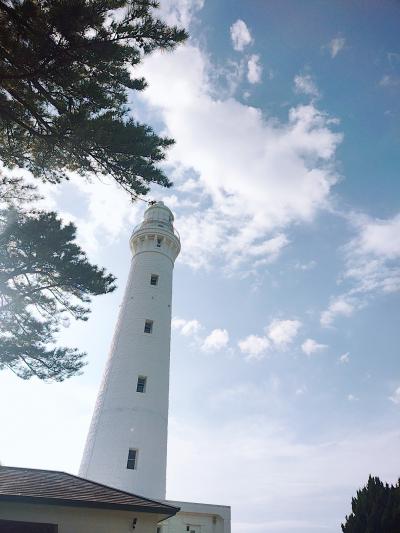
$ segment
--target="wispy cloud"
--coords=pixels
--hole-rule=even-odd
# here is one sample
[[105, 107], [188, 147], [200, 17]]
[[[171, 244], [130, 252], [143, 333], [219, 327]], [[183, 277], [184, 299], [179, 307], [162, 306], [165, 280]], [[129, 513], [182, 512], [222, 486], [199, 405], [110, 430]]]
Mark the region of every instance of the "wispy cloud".
[[294, 80], [294, 84], [295, 92], [299, 94], [304, 94], [316, 98], [320, 96], [320, 93], [315, 81], [311, 74], [300, 74], [295, 76]]
[[339, 362], [343, 364], [345, 364], [349, 363], [350, 359], [350, 353], [348, 352], [345, 353], [339, 356]]
[[238, 342], [238, 346], [241, 351], [245, 356], [246, 360], [258, 360], [262, 359], [265, 355], [267, 351], [270, 346], [270, 342], [268, 338], [264, 336], [250, 335]]
[[247, 65], [248, 69], [247, 74], [247, 78], [250, 84], [255, 84], [261, 82], [262, 72], [262, 66], [260, 63], [260, 56], [253, 53], [248, 60]]
[[357, 236], [345, 247], [346, 265], [345, 278], [354, 282], [353, 294], [364, 294], [374, 291], [393, 292], [400, 291], [400, 213], [389, 219], [374, 219], [364, 216], [356, 218], [354, 222], [357, 228]]
[[355, 395], [351, 394], [347, 394], [349, 395], [347, 397], [348, 401], [352, 402], [354, 401], [358, 401], [358, 399]]
[[174, 317], [171, 323], [172, 329], [179, 332], [183, 336], [191, 339], [196, 347], [206, 352], [216, 352], [228, 347], [229, 341], [229, 334], [226, 329], [218, 328], [213, 329], [208, 335], [204, 335], [204, 326], [196, 319], [187, 320], [182, 318]]
[[388, 219], [373, 219], [365, 217], [359, 224], [360, 232], [353, 245], [362, 247], [359, 251], [362, 254], [372, 254], [376, 256], [382, 256], [388, 259], [396, 259], [400, 257], [400, 214]]
[[204, 4], [204, 0], [164, 0], [159, 3], [159, 7], [157, 10], [157, 16], [160, 16], [168, 25], [177, 25], [186, 28], [188, 28], [196, 16], [197, 12], [201, 10]]
[[344, 37], [338, 36], [331, 40], [327, 46], [331, 55], [332, 58], [334, 58], [344, 49], [346, 44], [346, 40]]
[[253, 41], [250, 31], [246, 24], [243, 20], [239, 19], [234, 23], [233, 23], [230, 29], [230, 33], [233, 47], [236, 51], [243, 51], [246, 46], [250, 45]]
[[328, 346], [324, 344], [321, 344], [314, 340], [315, 339], [308, 338], [302, 343], [301, 348], [303, 352], [304, 353], [308, 356], [310, 356], [327, 348]]
[[197, 319], [188, 320], [180, 318], [173, 318], [171, 323], [172, 329], [178, 330], [180, 334], [187, 337], [195, 336], [199, 333], [202, 328], [202, 326]]
[[300, 328], [302, 324], [299, 320], [284, 320], [276, 319], [272, 321], [267, 330], [269, 339], [272, 341], [275, 346], [281, 349], [285, 349], [289, 344], [291, 344], [297, 335]]
[[341, 316], [348, 317], [352, 315], [355, 310], [355, 305], [351, 302], [344, 296], [339, 296], [341, 297], [334, 298], [326, 310], [322, 312], [320, 320], [321, 325], [325, 327], [332, 325], [337, 316]]
[[274, 319], [265, 329], [265, 335], [260, 335], [262, 336], [252, 334], [243, 339], [238, 342], [239, 349], [245, 356], [245, 360], [259, 360], [264, 358], [270, 348], [274, 348], [280, 350], [285, 350], [295, 339], [302, 324], [297, 320], [288, 320]]
[[394, 88], [395, 87], [399, 87], [400, 85], [400, 77], [398, 77], [391, 75], [384, 75], [381, 79], [379, 83], [380, 86], [385, 88], [390, 87]]
[[297, 270], [306, 271], [314, 269], [316, 267], [317, 263], [315, 260], [310, 260], [312, 261], [304, 262], [304, 263], [297, 261], [294, 266], [295, 269]]
[[229, 342], [229, 335], [227, 329], [214, 329], [204, 340], [202, 345], [202, 349], [209, 352], [216, 351], [226, 348]]
[[395, 404], [400, 405], [400, 386], [396, 388], [392, 396], [390, 396], [390, 400]]
[[321, 315], [321, 325], [326, 326], [331, 326], [337, 316], [349, 317], [358, 309], [364, 307], [370, 298], [377, 293], [392, 293], [400, 291], [400, 213], [388, 219], [375, 219], [363, 214], [351, 214], [348, 218], [356, 233], [355, 237], [343, 247], [345, 266], [341, 281], [346, 281], [351, 287], [340, 296], [333, 297], [328, 307]]
[[[334, 154], [342, 136], [332, 130], [331, 120], [313, 105], [300, 105], [289, 110], [288, 121], [280, 122], [274, 118], [266, 119], [260, 110], [231, 98], [223, 99], [211, 81], [214, 67], [200, 49], [192, 44], [186, 44], [170, 55], [154, 53], [146, 59], [141, 72], [149, 82], [149, 86], [140, 96], [148, 111], [164, 121], [166, 133], [176, 139], [176, 144], [170, 152], [169, 162], [179, 195], [188, 194], [201, 205], [198, 209], [177, 210], [177, 226], [185, 243], [180, 259], [194, 268], [208, 268], [221, 259], [230, 270], [250, 264], [252, 269], [277, 258], [290, 239], [285, 233], [293, 223], [312, 221], [318, 211], [329, 206], [330, 191], [338, 178], [334, 170]], [[183, 189], [187, 180], [191, 183], [191, 191], [185, 193]], [[169, 91], [163, 90], [167, 79]]]

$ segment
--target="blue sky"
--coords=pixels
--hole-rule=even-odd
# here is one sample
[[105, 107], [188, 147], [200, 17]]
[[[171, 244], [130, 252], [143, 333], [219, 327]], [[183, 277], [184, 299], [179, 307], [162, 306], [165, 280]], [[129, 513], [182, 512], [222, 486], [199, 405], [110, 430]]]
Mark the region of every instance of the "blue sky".
[[[398, 36], [400, 8], [397, 2], [229, 1], [172, 0], [163, 2], [163, 17], [188, 27], [192, 39], [173, 54], [151, 55], [140, 69], [150, 84], [144, 94], [131, 97], [136, 116], [176, 139], [165, 168], [175, 183], [173, 190], [153, 190], [150, 197], [164, 200], [174, 210], [183, 251], [175, 267], [171, 367], [168, 497], [232, 505], [233, 533], [336, 531], [350, 508], [350, 498], [371, 473], [393, 482], [400, 476], [400, 369], [398, 347], [400, 271], [400, 149], [400, 46]], [[4, 372], [0, 377], [1, 416], [0, 460], [5, 464], [77, 471], [90, 418], [128, 272], [130, 256], [128, 241], [131, 228], [140, 220], [145, 204], [130, 205], [124, 194], [109, 183], [86, 184], [75, 178], [67, 185], [46, 188], [46, 206], [58, 209], [66, 220], [76, 221], [80, 241], [92, 259], [118, 275], [118, 292], [95, 300], [88, 324], [72, 324], [59, 339], [89, 352], [85, 374], [62, 384], [25, 383]]]

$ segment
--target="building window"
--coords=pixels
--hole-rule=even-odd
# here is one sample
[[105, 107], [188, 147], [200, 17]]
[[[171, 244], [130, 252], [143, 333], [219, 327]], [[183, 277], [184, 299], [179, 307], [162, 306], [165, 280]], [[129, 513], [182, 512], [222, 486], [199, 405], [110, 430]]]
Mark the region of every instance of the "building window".
[[157, 287], [158, 283], [159, 276], [155, 274], [151, 274], [150, 284]]
[[151, 320], [145, 320], [144, 332], [150, 334], [151, 334], [153, 330], [153, 321]]
[[145, 393], [146, 389], [147, 379], [147, 377], [143, 376], [139, 376], [137, 382], [137, 387], [136, 391], [140, 393]]
[[157, 533], [162, 533], [162, 527], [157, 527]]
[[156, 245], [157, 247], [161, 247], [162, 239], [161, 237], [157, 237]]
[[127, 463], [127, 469], [137, 469], [137, 464], [138, 450], [136, 449], [129, 449]]

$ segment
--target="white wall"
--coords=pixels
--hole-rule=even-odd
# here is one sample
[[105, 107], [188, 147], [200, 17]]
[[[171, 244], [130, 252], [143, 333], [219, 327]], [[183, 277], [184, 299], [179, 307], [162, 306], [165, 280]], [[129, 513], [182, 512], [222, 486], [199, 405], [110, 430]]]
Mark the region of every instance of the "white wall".
[[[118, 511], [102, 509], [79, 508], [63, 506], [30, 504], [9, 502], [0, 502], [0, 519], [44, 523], [58, 524], [58, 533], [134, 533], [156, 533], [157, 529], [157, 523], [163, 516], [147, 513], [136, 513], [133, 511]], [[138, 518], [135, 530], [132, 527], [133, 518]]]
[[230, 507], [207, 504], [192, 503], [188, 502], [166, 501], [171, 505], [181, 508], [181, 512], [163, 522], [162, 523], [161, 533], [187, 533], [187, 526], [189, 526], [189, 532], [193, 531], [196, 533], [231, 533], [231, 524]]

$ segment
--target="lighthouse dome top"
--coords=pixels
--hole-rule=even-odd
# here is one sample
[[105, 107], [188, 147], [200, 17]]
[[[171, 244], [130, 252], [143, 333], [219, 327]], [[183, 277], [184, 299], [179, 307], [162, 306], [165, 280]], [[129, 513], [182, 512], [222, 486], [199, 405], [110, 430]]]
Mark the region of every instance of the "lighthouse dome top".
[[144, 222], [161, 222], [168, 223], [172, 225], [174, 218], [172, 211], [165, 205], [163, 201], [155, 201], [151, 202], [144, 214]]
[[134, 254], [139, 252], [139, 250], [143, 251], [143, 247], [151, 249], [155, 247], [158, 252], [165, 253], [174, 261], [180, 250], [180, 238], [178, 233], [173, 224], [174, 220], [174, 216], [171, 210], [161, 201], [149, 202], [149, 206], [144, 213], [143, 221], [134, 228], [130, 241], [131, 249]]

